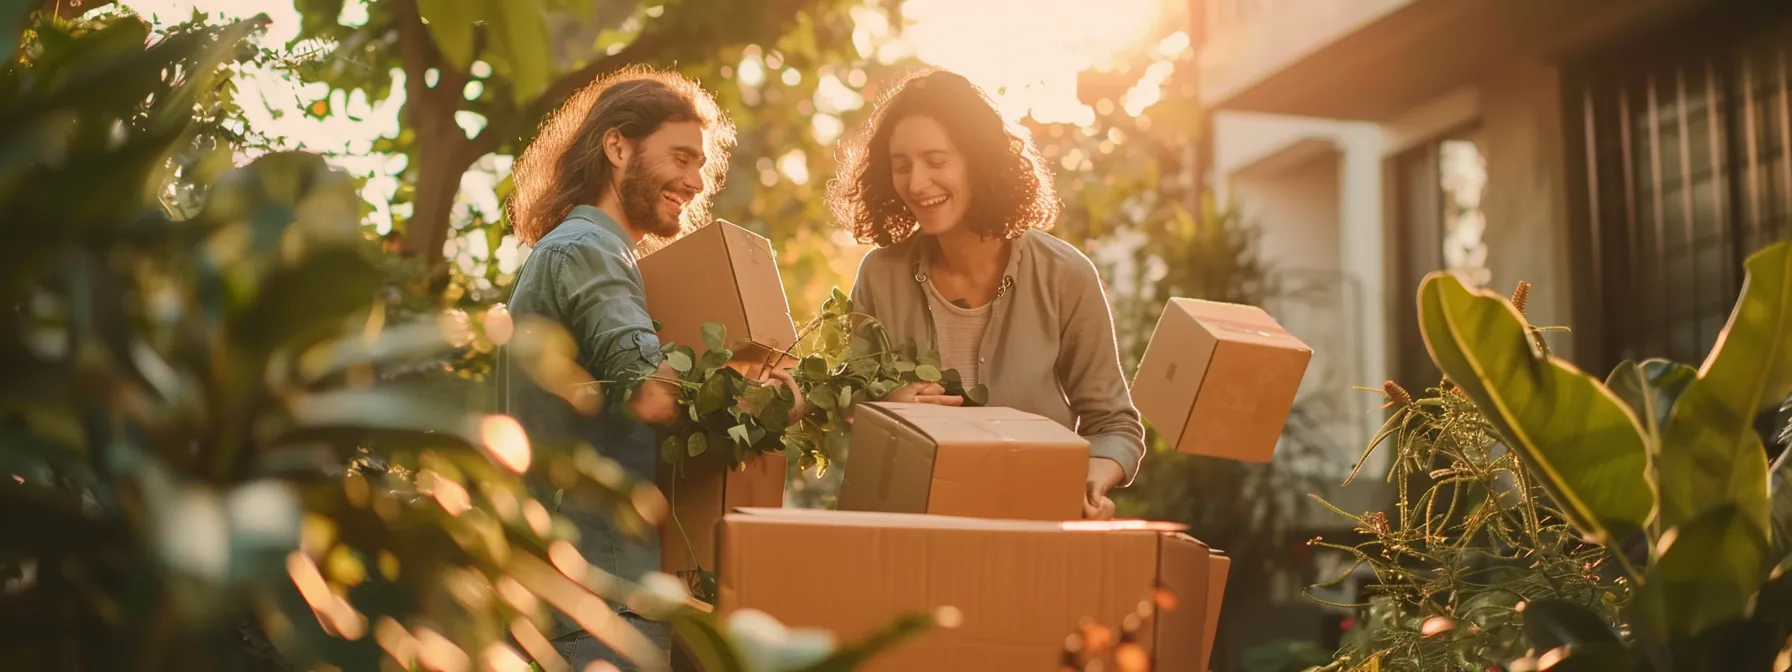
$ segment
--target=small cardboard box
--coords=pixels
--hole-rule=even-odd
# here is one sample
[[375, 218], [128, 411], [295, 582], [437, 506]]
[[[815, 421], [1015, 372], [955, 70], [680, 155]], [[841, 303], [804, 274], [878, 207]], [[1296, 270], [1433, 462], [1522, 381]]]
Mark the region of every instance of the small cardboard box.
[[1088, 442], [1073, 431], [1043, 417], [1007, 408], [959, 408], [907, 403], [863, 403], [854, 409], [852, 435], [838, 507], [842, 510], [916, 513], [1031, 520], [1070, 520], [1081, 519], [1088, 460]]
[[1131, 390], [1134, 404], [1150, 423], [1181, 452], [1259, 463], [1270, 462], [1313, 351], [1285, 330], [1266, 312], [1253, 306], [1177, 298], [1167, 304], [1141, 362]]
[[796, 342], [796, 332], [770, 240], [726, 221], [719, 220], [694, 231], [639, 259], [638, 267], [644, 282], [649, 313], [662, 324], [659, 339], [691, 347], [699, 356], [707, 349], [700, 330], [704, 323], [717, 322], [725, 327], [729, 347], [736, 352], [735, 363], [752, 366], [763, 364], [773, 353], [788, 351]]
[[781, 454], [762, 454], [748, 460], [741, 469], [731, 469], [732, 451], [714, 450], [685, 461], [680, 474], [669, 464], [660, 464], [656, 485], [670, 498], [672, 515], [660, 527], [661, 571], [684, 580], [690, 586], [696, 586], [698, 567], [714, 572], [717, 566], [716, 540], [719, 526], [727, 512], [740, 507], [778, 508], [782, 506], [786, 481], [786, 458]]
[[1215, 628], [1208, 623], [1217, 615], [1225, 577], [1214, 573], [1218, 556], [1197, 540], [1176, 532], [1180, 526], [1132, 521], [1047, 523], [923, 515], [785, 509], [735, 511], [723, 520], [719, 609], [724, 615], [746, 607], [763, 611], [791, 627], [827, 628], [842, 642], [856, 641], [904, 613], [929, 613], [945, 605], [957, 608], [963, 620], [956, 628], [935, 628], [872, 659], [863, 669], [869, 672], [928, 670], [1031, 671], [1059, 669], [1063, 646], [1085, 617], [1116, 629], [1161, 587], [1174, 596], [1173, 604], [1144, 623], [1138, 640], [1155, 659], [1154, 670], [1204, 670]]

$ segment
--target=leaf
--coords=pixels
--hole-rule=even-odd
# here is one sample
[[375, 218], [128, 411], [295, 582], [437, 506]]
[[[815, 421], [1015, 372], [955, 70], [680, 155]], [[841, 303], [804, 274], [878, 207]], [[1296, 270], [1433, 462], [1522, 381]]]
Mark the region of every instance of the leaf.
[[789, 416], [792, 409], [792, 403], [780, 397], [774, 397], [757, 416], [760, 424], [766, 432], [777, 435], [783, 435], [789, 427], [791, 420]]
[[697, 669], [721, 672], [747, 672], [748, 668], [728, 637], [724, 635], [711, 615], [693, 610], [684, 610], [670, 620], [671, 629], [685, 652], [690, 654]]
[[690, 435], [687, 440], [687, 454], [691, 457], [696, 457], [702, 455], [708, 448], [708, 440], [706, 434], [700, 431]]
[[265, 349], [304, 343], [339, 329], [345, 319], [370, 305], [381, 280], [379, 270], [362, 255], [350, 249], [328, 249], [316, 252], [298, 266], [277, 271], [264, 282], [257, 297], [233, 321], [233, 330], [243, 346]]
[[975, 406], [987, 406], [989, 402], [989, 392], [987, 386], [979, 384], [966, 391], [965, 398], [968, 403]]
[[537, 0], [488, 0], [486, 15], [490, 22], [493, 45], [506, 55], [509, 64], [515, 102], [524, 107], [546, 89], [553, 74], [549, 37], [544, 15]]
[[697, 393], [693, 406], [694, 410], [700, 415], [705, 415], [722, 409], [728, 406], [731, 400], [728, 388], [728, 378], [717, 374], [705, 381]]
[[916, 367], [914, 373], [921, 381], [932, 382], [939, 382], [942, 377], [942, 373], [936, 366], [929, 364], [923, 364]]
[[663, 461], [670, 464], [675, 464], [679, 462], [680, 447], [678, 437], [674, 436], [667, 436], [662, 442], [660, 449], [660, 455]]
[[1688, 366], [1662, 359], [1651, 359], [1639, 364], [1629, 361], [1622, 362], [1613, 369], [1606, 382], [1607, 387], [1631, 408], [1643, 425], [1648, 437], [1658, 443], [1661, 435], [1661, 428], [1665, 426], [1672, 406], [1687, 384], [1696, 378], [1697, 371]]
[[1542, 599], [1526, 603], [1522, 615], [1525, 634], [1531, 646], [1541, 651], [1568, 645], [1578, 646], [1605, 643], [1619, 643], [1618, 639], [1604, 619], [1599, 615], [1581, 604], [1560, 599]]
[[1592, 378], [1561, 359], [1542, 355], [1535, 348], [1522, 317], [1503, 296], [1465, 287], [1455, 275], [1434, 272], [1423, 282], [1419, 294], [1421, 331], [1432, 358], [1441, 370], [1472, 399], [1515, 451], [1532, 466], [1572, 523], [1589, 535], [1609, 545], [1644, 527], [1655, 505], [1645, 470], [1648, 456], [1640, 426], [1623, 402]]
[[702, 375], [707, 376], [714, 372], [722, 370], [728, 363], [732, 357], [731, 351], [725, 350], [708, 350], [697, 361], [696, 368]]
[[921, 634], [936, 624], [931, 616], [913, 613], [909, 613], [900, 616], [858, 642], [847, 645], [827, 658], [812, 665], [800, 668], [800, 672], [849, 672], [863, 668], [867, 663], [881, 653]]
[[853, 402], [853, 388], [849, 385], [845, 385], [840, 388], [839, 393], [838, 402], [836, 408], [841, 409], [845, 409], [851, 406]]
[[828, 377], [828, 364], [822, 357], [810, 356], [803, 359], [798, 368], [798, 372], [803, 378], [811, 380], [821, 380]]
[[706, 322], [699, 327], [706, 346], [709, 351], [721, 351], [726, 349], [726, 330], [723, 325], [713, 322]]
[[740, 445], [751, 445], [752, 441], [747, 426], [743, 424], [728, 428], [727, 434], [730, 439]]
[[686, 374], [690, 373], [694, 364], [688, 354], [675, 350], [666, 354], [666, 359], [672, 368], [680, 374]]
[[1792, 392], [1792, 242], [1780, 242], [1752, 255], [1747, 262], [1747, 277], [1731, 317], [1701, 369], [1698, 378], [1687, 385], [1673, 408], [1655, 464], [1661, 500], [1661, 526], [1681, 525], [1708, 508], [1727, 502], [1737, 503], [1767, 533], [1769, 513], [1766, 454], [1754, 426], [1755, 415]]
[[752, 385], [742, 392], [742, 410], [757, 417], [777, 396], [778, 389], [762, 385]]
[[430, 35], [438, 48], [456, 69], [463, 71], [469, 70], [474, 58], [476, 24], [484, 19], [485, 4], [471, 0], [417, 0], [417, 8], [421, 17], [426, 20]]
[[1657, 559], [1634, 595], [1630, 621], [1634, 626], [1665, 642], [1683, 639], [1744, 616], [1768, 569], [1767, 544], [1751, 514], [1736, 504], [1726, 504], [1705, 512], [1687, 524], [1663, 533], [1656, 552]]

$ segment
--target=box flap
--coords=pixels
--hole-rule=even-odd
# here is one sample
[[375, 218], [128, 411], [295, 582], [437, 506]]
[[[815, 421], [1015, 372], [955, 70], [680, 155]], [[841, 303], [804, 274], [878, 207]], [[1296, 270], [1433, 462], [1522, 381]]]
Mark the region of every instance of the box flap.
[[1211, 551], [1206, 545], [1185, 535], [1166, 535], [1160, 540], [1158, 580], [1160, 588], [1169, 592], [1169, 600], [1159, 601], [1159, 610], [1154, 622], [1157, 646], [1154, 670], [1206, 670], [1203, 661], [1207, 652], [1203, 636], [1208, 630], [1208, 596]]
[[1230, 558], [1219, 551], [1212, 551], [1209, 560], [1206, 612], [1204, 624], [1202, 653], [1197, 670], [1209, 670], [1210, 661], [1217, 634], [1230, 567]]
[[872, 412], [856, 412], [850, 446], [843, 465], [845, 475], [838, 497], [838, 508], [850, 511], [927, 511], [937, 452], [935, 442], [916, 428], [895, 416], [877, 409]]

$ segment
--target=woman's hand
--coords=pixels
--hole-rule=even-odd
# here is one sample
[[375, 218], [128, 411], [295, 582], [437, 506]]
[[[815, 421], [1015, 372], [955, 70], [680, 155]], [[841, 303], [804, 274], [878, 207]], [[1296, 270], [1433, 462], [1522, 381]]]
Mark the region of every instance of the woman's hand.
[[1124, 470], [1118, 462], [1105, 458], [1090, 458], [1088, 468], [1086, 483], [1086, 498], [1083, 506], [1085, 519], [1094, 520], [1109, 520], [1115, 515], [1115, 504], [1106, 494], [1124, 479]]
[[964, 400], [962, 396], [945, 394], [945, 389], [939, 383], [918, 382], [905, 385], [897, 389], [887, 396], [883, 401], [909, 403], [921, 403], [955, 407], [963, 405]]

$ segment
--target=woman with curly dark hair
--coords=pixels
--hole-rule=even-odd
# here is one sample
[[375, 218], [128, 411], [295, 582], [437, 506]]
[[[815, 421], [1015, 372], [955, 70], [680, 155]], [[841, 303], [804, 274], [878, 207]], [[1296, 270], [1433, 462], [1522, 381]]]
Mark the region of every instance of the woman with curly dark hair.
[[[932, 69], [898, 84], [858, 135], [843, 149], [840, 176], [830, 184], [830, 206], [860, 241], [878, 246], [862, 261], [852, 294], [856, 310], [880, 322], [894, 340], [937, 348], [944, 368], [959, 370], [967, 388], [982, 383], [989, 389], [989, 403], [1048, 417], [1082, 434], [1091, 444], [1084, 512], [1087, 518], [1110, 518], [1114, 507], [1107, 491], [1133, 479], [1143, 454], [1142, 427], [1120, 365], [1111, 315], [1095, 265], [1073, 246], [1046, 233], [1059, 211], [1050, 171], [1024, 130], [1007, 121], [984, 92], [959, 74]], [[911, 385], [893, 392], [886, 400], [958, 405], [964, 401], [936, 384]]]

